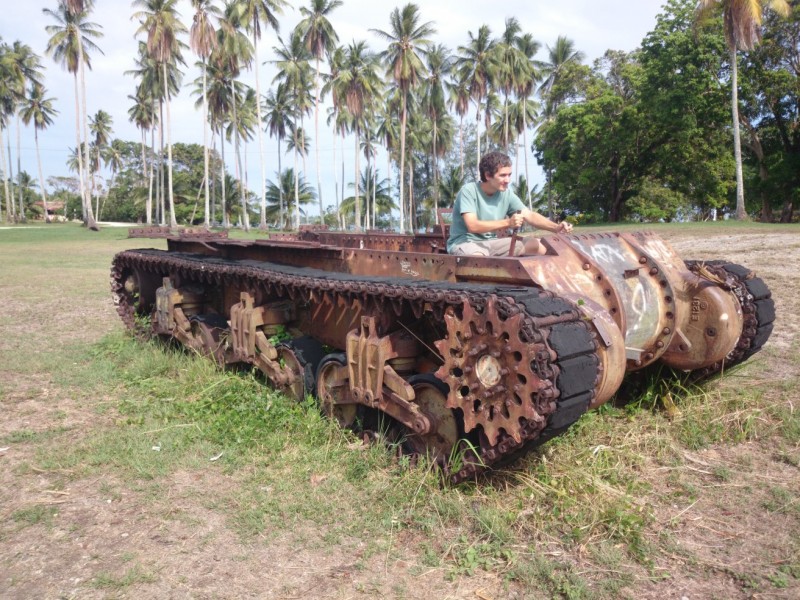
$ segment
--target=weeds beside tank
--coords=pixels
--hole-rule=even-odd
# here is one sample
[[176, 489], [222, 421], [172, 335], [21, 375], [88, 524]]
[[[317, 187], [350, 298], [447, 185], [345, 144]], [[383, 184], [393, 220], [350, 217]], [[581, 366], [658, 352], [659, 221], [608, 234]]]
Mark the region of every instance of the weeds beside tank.
[[684, 263], [666, 242], [650, 231], [543, 237], [546, 256], [496, 258], [446, 255], [441, 234], [340, 233], [310, 228], [297, 234], [278, 234], [251, 242], [193, 232], [156, 231], [167, 240], [168, 250], [127, 250], [115, 256], [112, 268], [112, 290], [117, 309], [128, 328], [173, 339], [222, 365], [245, 362], [259, 369], [271, 384], [292, 398], [316, 397], [322, 411], [344, 427], [365, 430], [389, 429], [407, 452], [430, 456], [456, 483], [518, 456], [567, 429], [585, 412], [609, 400], [628, 374], [658, 364], [702, 380], [749, 358], [767, 342], [775, 315], [769, 288], [746, 267], [719, 261]]

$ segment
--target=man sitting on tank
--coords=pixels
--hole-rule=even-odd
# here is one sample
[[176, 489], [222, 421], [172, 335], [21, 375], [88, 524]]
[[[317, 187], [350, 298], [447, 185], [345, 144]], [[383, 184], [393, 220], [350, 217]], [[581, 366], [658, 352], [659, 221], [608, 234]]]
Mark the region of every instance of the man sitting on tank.
[[[556, 223], [536, 212], [529, 210], [509, 188], [512, 170], [510, 157], [500, 152], [491, 152], [483, 156], [479, 164], [480, 182], [466, 184], [460, 189], [455, 202], [447, 249], [448, 253], [458, 255], [497, 256], [509, 256], [512, 237], [498, 238], [496, 232], [510, 229], [516, 229], [527, 223], [536, 228], [556, 233], [571, 233], [572, 225], [567, 222]], [[514, 248], [514, 256], [544, 254], [546, 250], [534, 235], [519, 239]]]

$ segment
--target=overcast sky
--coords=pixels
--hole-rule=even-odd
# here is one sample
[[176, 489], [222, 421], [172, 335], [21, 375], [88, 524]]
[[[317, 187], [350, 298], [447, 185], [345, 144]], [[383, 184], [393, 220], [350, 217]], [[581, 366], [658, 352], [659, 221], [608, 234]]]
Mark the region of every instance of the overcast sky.
[[[418, 3], [422, 20], [433, 22], [437, 32], [431, 38], [453, 50], [468, 42], [468, 32], [476, 33], [480, 25], [488, 25], [496, 37], [502, 32], [506, 17], [517, 17], [524, 32], [530, 32], [543, 45], [538, 58], [546, 58], [546, 45], [552, 45], [560, 34], [572, 39], [589, 63], [609, 49], [630, 51], [638, 47], [645, 35], [653, 29], [665, 0], [562, 0], [558, 2], [535, 0], [508, 0], [501, 2], [482, 0], [431, 0]], [[104, 36], [95, 42], [103, 52], [92, 57], [92, 70], [87, 73], [87, 109], [90, 115], [101, 109], [112, 115], [114, 137], [139, 142], [141, 133], [128, 121], [129, 95], [134, 93], [135, 81], [123, 72], [133, 68], [137, 45], [135, 34], [138, 24], [130, 19], [134, 11], [129, 0], [96, 0], [91, 20], [101, 26]], [[8, 45], [18, 40], [29, 45], [42, 59], [48, 96], [56, 98], [55, 106], [60, 113], [53, 126], [39, 134], [45, 181], [50, 175], [69, 175], [66, 165], [68, 149], [75, 146], [74, 117], [74, 93], [72, 76], [44, 54], [48, 38], [45, 27], [55, 21], [41, 12], [43, 8], [56, 9], [56, 0], [0, 0], [0, 38]], [[370, 29], [389, 30], [389, 13], [401, 3], [380, 0], [344, 0], [344, 4], [329, 17], [343, 45], [355, 40], [366, 40], [372, 50], [381, 51], [384, 44]], [[202, 127], [188, 88], [184, 88], [172, 104], [172, 141], [203, 143]], [[333, 204], [333, 138], [320, 126], [320, 156], [325, 204]], [[33, 134], [22, 126], [22, 168], [38, 180]], [[258, 146], [257, 138], [247, 146], [249, 187], [260, 196]], [[286, 37], [301, 17], [299, 8], [309, 2], [290, 2], [280, 21], [280, 34]], [[277, 143], [265, 135], [266, 177], [272, 180], [277, 169]], [[260, 61], [270, 60], [277, 41], [275, 32], [269, 29], [258, 44]], [[263, 95], [276, 73], [274, 66], [267, 63], [259, 73]], [[184, 23], [190, 27], [193, 13], [189, 0], [180, 0], [177, 7]], [[315, 186], [314, 151], [312, 146], [307, 163], [307, 180]], [[191, 68], [184, 76], [184, 86], [193, 81], [199, 74]], [[6, 141], [10, 132], [15, 157], [16, 129], [13, 123], [9, 132], [3, 133]], [[254, 86], [253, 73], [245, 73], [242, 80]], [[307, 132], [313, 137], [313, 121], [307, 119]], [[187, 50], [186, 62], [194, 65], [195, 57]], [[378, 160], [379, 171], [385, 171], [385, 157]], [[291, 165], [291, 155], [283, 160], [283, 168]], [[539, 174], [531, 173], [533, 182], [541, 181]]]

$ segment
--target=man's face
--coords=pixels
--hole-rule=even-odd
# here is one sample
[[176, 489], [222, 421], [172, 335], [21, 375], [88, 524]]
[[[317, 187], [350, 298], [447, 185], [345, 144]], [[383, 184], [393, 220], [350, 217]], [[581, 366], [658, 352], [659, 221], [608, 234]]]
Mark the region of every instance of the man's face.
[[490, 176], [487, 175], [487, 179], [485, 183], [484, 191], [491, 195], [498, 191], [505, 191], [509, 186], [511, 179], [512, 168], [510, 167], [502, 167], [497, 170], [494, 175]]

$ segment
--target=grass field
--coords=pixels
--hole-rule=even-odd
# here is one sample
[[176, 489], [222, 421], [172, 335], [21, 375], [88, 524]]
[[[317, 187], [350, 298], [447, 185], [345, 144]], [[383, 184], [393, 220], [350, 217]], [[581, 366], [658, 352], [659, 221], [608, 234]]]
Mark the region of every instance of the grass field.
[[687, 259], [724, 258], [755, 268], [773, 290], [778, 312], [775, 333], [762, 353], [702, 389], [669, 388], [659, 383], [586, 416], [566, 434], [513, 466], [470, 485], [442, 486], [437, 471], [408, 463], [380, 445], [366, 446], [320, 417], [313, 403], [295, 404], [268, 389], [252, 373], [224, 371], [179, 349], [133, 339], [124, 332], [110, 299], [109, 268], [114, 252], [133, 247], [165, 247], [162, 240], [126, 240], [127, 230], [111, 227], [94, 234], [74, 225], [0, 228], [0, 598], [479, 598], [797, 598], [800, 593], [800, 341], [799, 227], [727, 223], [652, 226]]

